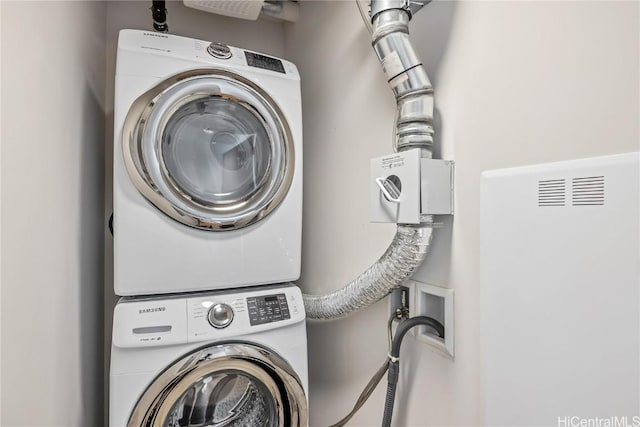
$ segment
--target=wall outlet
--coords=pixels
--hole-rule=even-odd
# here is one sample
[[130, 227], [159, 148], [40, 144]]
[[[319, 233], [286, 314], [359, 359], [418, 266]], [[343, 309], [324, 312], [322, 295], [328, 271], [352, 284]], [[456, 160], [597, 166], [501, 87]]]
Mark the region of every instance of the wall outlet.
[[410, 305], [410, 317], [421, 316], [427, 316], [435, 319], [444, 325], [445, 333], [445, 339], [440, 338], [433, 329], [426, 326], [415, 327], [412, 334], [419, 340], [429, 345], [442, 354], [450, 358], [454, 358], [454, 344], [455, 340], [454, 329], [454, 290], [414, 281], [409, 281], [411, 292], [413, 298]]

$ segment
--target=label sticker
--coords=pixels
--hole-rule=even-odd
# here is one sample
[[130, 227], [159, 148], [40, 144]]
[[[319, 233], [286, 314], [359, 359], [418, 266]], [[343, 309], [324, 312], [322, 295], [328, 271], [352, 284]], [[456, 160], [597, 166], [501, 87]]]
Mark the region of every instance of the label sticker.
[[389, 80], [393, 78], [404, 71], [405, 71], [401, 61], [397, 52], [392, 52], [383, 59], [382, 66], [386, 75]]
[[381, 167], [384, 169], [391, 169], [395, 167], [400, 167], [404, 166], [405, 162], [405, 158], [399, 155], [394, 155], [394, 156], [387, 158], [383, 158], [381, 162]]

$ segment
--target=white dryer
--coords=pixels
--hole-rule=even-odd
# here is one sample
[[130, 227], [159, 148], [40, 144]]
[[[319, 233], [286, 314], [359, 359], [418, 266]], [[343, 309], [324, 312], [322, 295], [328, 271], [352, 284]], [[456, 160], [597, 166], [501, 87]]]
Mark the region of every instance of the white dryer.
[[117, 295], [144, 295], [215, 289], [292, 281], [300, 276], [302, 202], [302, 138], [300, 80], [296, 66], [284, 60], [225, 45], [152, 32], [124, 30], [119, 34], [115, 85], [114, 128], [114, 285]]
[[184, 296], [123, 298], [115, 307], [110, 372], [110, 427], [184, 427], [205, 426], [300, 427], [308, 424], [307, 375], [307, 350], [304, 307], [300, 290], [292, 285], [250, 287], [241, 290], [190, 294]]

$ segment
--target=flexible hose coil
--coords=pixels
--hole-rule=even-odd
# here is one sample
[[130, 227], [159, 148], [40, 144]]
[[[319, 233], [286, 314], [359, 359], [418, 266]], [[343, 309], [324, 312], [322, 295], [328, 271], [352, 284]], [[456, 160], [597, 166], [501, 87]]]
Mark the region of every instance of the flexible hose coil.
[[329, 294], [320, 296], [312, 295], [304, 295], [304, 300], [307, 317], [312, 319], [327, 320], [333, 320], [343, 318], [357, 310], [371, 305], [388, 295], [391, 291], [400, 285], [413, 274], [414, 270], [421, 264], [426, 255], [432, 236], [432, 228], [425, 225], [416, 226], [404, 225], [398, 225], [396, 234], [392, 242], [381, 258], [358, 277], [341, 289]]

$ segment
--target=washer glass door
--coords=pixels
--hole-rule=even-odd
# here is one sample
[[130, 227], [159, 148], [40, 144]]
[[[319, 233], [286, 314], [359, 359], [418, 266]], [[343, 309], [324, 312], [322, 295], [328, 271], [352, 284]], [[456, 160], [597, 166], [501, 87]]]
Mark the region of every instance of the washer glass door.
[[[281, 404], [278, 389], [271, 389], [274, 384], [272, 380], [267, 380], [267, 384], [263, 381], [245, 372], [234, 370], [224, 370], [206, 375], [189, 386], [173, 405], [163, 423], [163, 427], [228, 426], [244, 426], [267, 427], [279, 425], [279, 408]], [[273, 396], [274, 391], [279, 395]]]
[[153, 381], [139, 400], [129, 420], [128, 427], [200, 427], [204, 426], [263, 427], [301, 427], [307, 424], [307, 408], [306, 397], [300, 380], [287, 363], [266, 349], [251, 344], [231, 343], [202, 349], [188, 355], [176, 362]]
[[292, 136], [285, 117], [275, 102], [264, 90], [244, 77], [222, 70], [205, 69], [186, 72], [167, 79], [144, 94], [134, 102], [125, 120], [123, 131], [123, 153], [128, 173], [136, 188], [152, 203], [163, 212], [181, 223], [198, 228], [216, 231], [238, 229], [252, 224], [267, 216], [285, 197], [293, 178], [294, 158]]

